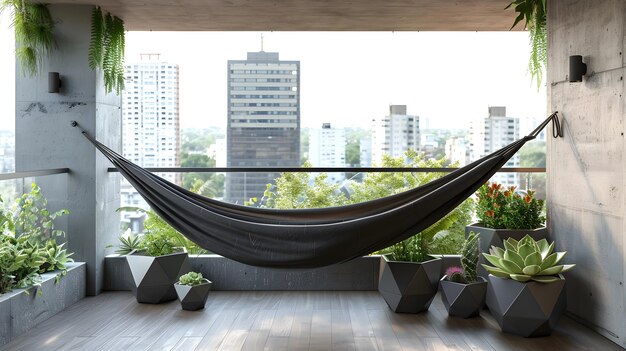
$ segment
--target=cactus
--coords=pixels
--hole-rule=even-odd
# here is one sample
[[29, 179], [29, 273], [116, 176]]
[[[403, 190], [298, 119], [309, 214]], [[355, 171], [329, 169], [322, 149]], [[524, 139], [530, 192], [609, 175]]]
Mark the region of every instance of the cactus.
[[504, 243], [505, 249], [493, 246], [490, 249], [490, 254], [483, 253], [483, 255], [493, 266], [483, 264], [483, 267], [491, 274], [497, 277], [504, 278], [509, 278], [517, 281], [524, 282], [531, 280], [542, 283], [550, 283], [558, 280], [558, 274], [569, 270], [575, 266], [574, 264], [562, 265], [558, 264], [567, 252], [553, 252], [554, 248], [554, 241], [549, 245], [546, 239], [536, 241], [528, 235], [527, 235], [519, 241], [509, 237]]
[[462, 283], [467, 283], [466, 277], [462, 268], [461, 267], [453, 266], [454, 267], [449, 267], [446, 271], [446, 279], [453, 282]]
[[462, 250], [461, 264], [464, 272], [465, 279], [469, 282], [474, 282], [478, 280], [476, 271], [479, 260], [480, 251], [479, 250], [479, 243], [480, 239], [478, 234], [471, 231], [465, 241]]

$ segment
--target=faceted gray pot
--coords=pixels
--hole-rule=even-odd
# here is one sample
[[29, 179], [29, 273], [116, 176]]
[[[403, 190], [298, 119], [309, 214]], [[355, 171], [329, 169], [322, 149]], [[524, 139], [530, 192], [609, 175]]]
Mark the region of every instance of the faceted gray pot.
[[198, 285], [193, 286], [185, 285], [177, 284], [179, 283], [174, 284], [175, 289], [183, 310], [195, 311], [204, 308], [212, 285], [211, 281], [206, 280], [206, 282]]
[[520, 282], [510, 279], [502, 279], [489, 274], [486, 303], [492, 315], [504, 332], [526, 337], [533, 337], [550, 335], [558, 320], [566, 308], [566, 292], [565, 288], [566, 282], [561, 274], [558, 281], [551, 283], [540, 283], [532, 281], [526, 282]]
[[[488, 253], [491, 246], [503, 247], [503, 241], [511, 237], [517, 240], [522, 239], [525, 235], [530, 235], [534, 240], [549, 239], [548, 231], [546, 227], [544, 227], [533, 229], [495, 229], [486, 227], [480, 223], [476, 223], [466, 226], [465, 231], [466, 238], [471, 230], [479, 235], [480, 243], [480, 253]], [[484, 257], [480, 254], [480, 260], [477, 269], [478, 275], [482, 277], [487, 278], [489, 274], [481, 265], [483, 263], [487, 263]]]
[[187, 252], [181, 252], [156, 257], [141, 255], [141, 253], [136, 253], [126, 256], [136, 289], [136, 298], [138, 303], [147, 303], [156, 304], [176, 299], [177, 295], [173, 285], [181, 275], [190, 271], [190, 266], [187, 260]]
[[379, 283], [378, 289], [388, 305], [393, 312], [404, 313], [417, 313], [428, 309], [438, 289], [442, 260], [438, 258], [419, 263], [396, 261], [390, 261], [386, 255], [382, 255], [380, 263]]
[[449, 315], [464, 318], [468, 318], [478, 316], [481, 309], [484, 308], [487, 289], [487, 281], [481, 277], [477, 278], [482, 281], [467, 284], [459, 283], [447, 280], [445, 275], [441, 280], [441, 299]]

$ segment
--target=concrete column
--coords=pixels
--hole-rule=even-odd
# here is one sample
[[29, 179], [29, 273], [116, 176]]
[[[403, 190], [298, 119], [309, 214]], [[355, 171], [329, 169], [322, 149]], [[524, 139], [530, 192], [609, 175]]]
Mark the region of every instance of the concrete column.
[[[624, 142], [625, 101], [624, 96], [624, 65], [626, 18], [626, 0], [549, 0], [548, 5], [548, 30], [549, 34], [548, 83], [549, 111], [558, 110], [563, 118], [564, 139], [549, 139], [547, 168], [548, 182], [548, 225], [559, 249], [568, 251], [566, 261], [578, 264], [567, 276], [568, 310], [614, 342], [626, 347], [624, 274], [626, 262], [624, 242], [626, 236], [624, 159], [626, 148]], [[569, 55], [581, 55], [588, 66], [587, 74], [580, 83], [568, 83]]]
[[[101, 291], [103, 279], [103, 266], [108, 244], [116, 244], [120, 218], [114, 213], [119, 204], [119, 176], [106, 171], [110, 164], [80, 133], [77, 129], [70, 126], [70, 121], [77, 120], [84, 129], [115, 150], [121, 150], [121, 97], [104, 92], [102, 75], [91, 70], [88, 66], [87, 56], [90, 37], [90, 22], [92, 6], [61, 5], [51, 5], [50, 10], [56, 24], [55, 35], [58, 47], [50, 59], [45, 59], [37, 77], [16, 76], [16, 171], [22, 171], [66, 167], [70, 169], [67, 198], [64, 207], [72, 211], [68, 218], [67, 233], [69, 250], [75, 253], [74, 260], [87, 262], [87, 294], [94, 295]], [[48, 93], [48, 74], [52, 71], [61, 73], [62, 87], [60, 94]]]

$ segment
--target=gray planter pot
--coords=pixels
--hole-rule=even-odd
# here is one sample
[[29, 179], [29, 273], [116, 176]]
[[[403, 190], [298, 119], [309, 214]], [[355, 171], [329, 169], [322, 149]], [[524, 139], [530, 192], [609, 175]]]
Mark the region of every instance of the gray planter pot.
[[478, 316], [481, 309], [484, 307], [485, 303], [487, 288], [487, 282], [483, 277], [478, 278], [483, 281], [466, 284], [448, 281], [445, 276], [441, 280], [441, 299], [449, 315], [464, 318], [468, 318]]
[[195, 311], [204, 308], [212, 285], [211, 281], [206, 280], [206, 282], [198, 285], [193, 286], [177, 284], [174, 284], [175, 289], [183, 310]]
[[551, 283], [539, 283], [531, 281], [524, 283], [509, 279], [502, 279], [489, 274], [486, 303], [491, 313], [501, 328], [503, 332], [526, 337], [533, 337], [550, 335], [558, 320], [566, 308], [566, 280], [560, 275], [561, 280]]
[[417, 313], [428, 309], [438, 289], [442, 260], [438, 258], [419, 263], [395, 261], [391, 261], [385, 256], [381, 256], [379, 282], [378, 289], [388, 305], [393, 312], [404, 313]]
[[187, 252], [183, 252], [155, 257], [141, 255], [136, 253], [131, 255], [126, 256], [127, 260], [136, 290], [136, 294], [137, 302], [156, 304], [176, 299], [176, 292], [173, 285], [181, 275], [190, 271], [190, 267], [187, 261]]
[[[480, 253], [488, 253], [491, 246], [503, 247], [503, 241], [511, 237], [517, 240], [521, 239], [527, 234], [536, 240], [549, 239], [548, 231], [546, 227], [524, 230], [496, 229], [484, 227], [481, 223], [476, 223], [466, 226], [465, 230], [466, 238], [470, 231], [478, 233], [480, 240]], [[487, 262], [481, 254], [477, 271], [478, 275], [487, 279], [489, 273], [480, 265]]]

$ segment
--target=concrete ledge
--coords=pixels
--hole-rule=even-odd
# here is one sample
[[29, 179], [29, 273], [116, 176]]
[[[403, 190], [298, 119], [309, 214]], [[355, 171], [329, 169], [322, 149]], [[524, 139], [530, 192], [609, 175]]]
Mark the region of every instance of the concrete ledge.
[[57, 272], [53, 272], [42, 274], [42, 284], [39, 288], [43, 294], [39, 295], [36, 289], [17, 289], [0, 296], [0, 347], [28, 331], [40, 323], [85, 297], [86, 291], [86, 263], [69, 263], [67, 274], [56, 283]]
[[[218, 255], [189, 255], [189, 261], [193, 270], [202, 274], [213, 282], [212, 290], [238, 290], [242, 291], [257, 290], [290, 290], [294, 291], [303, 290], [357, 290], [364, 291], [377, 290], [378, 283], [380, 256], [365, 256], [345, 263], [314, 269], [286, 269], [255, 267], [236, 262]], [[105, 258], [104, 270], [104, 290], [133, 290], [134, 286], [125, 256], [111, 255]], [[443, 257], [442, 273], [450, 266], [460, 266], [460, 255], [432, 255], [438, 257]]]
[[[212, 290], [238, 290], [242, 291], [259, 290], [377, 290], [380, 256], [367, 256], [344, 263], [315, 269], [286, 269], [255, 267], [236, 262], [218, 255], [189, 255], [189, 261], [193, 270], [201, 273], [213, 282]], [[129, 269], [125, 257], [112, 255], [105, 258], [105, 273], [104, 290], [132, 290], [133, 286]]]

